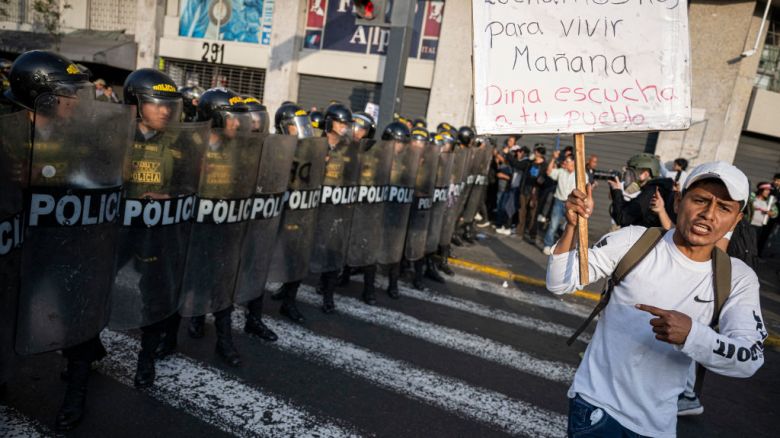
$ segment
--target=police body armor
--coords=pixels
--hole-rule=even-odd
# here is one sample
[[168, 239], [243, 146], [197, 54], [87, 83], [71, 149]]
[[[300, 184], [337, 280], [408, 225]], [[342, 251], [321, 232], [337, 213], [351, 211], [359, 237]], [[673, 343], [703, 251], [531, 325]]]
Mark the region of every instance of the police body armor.
[[28, 167], [28, 154], [30, 129], [26, 110], [0, 116], [0, 183], [0, 385], [11, 377], [15, 361], [14, 344], [20, 280], [21, 248], [23, 243], [24, 205], [24, 192], [25, 178]]
[[425, 248], [425, 254], [433, 253], [437, 251], [439, 244], [447, 207], [450, 179], [452, 171], [455, 152], [441, 152], [439, 156], [434, 185], [433, 205], [430, 213], [431, 217], [426, 235]]
[[467, 177], [466, 165], [469, 154], [469, 149], [457, 148], [453, 153], [453, 162], [449, 180], [446, 207], [444, 211], [444, 217], [441, 230], [440, 241], [440, 245], [449, 245], [460, 215], [460, 210], [459, 208], [462, 204]]
[[198, 191], [198, 202], [192, 227], [182, 288], [180, 315], [189, 317], [213, 313], [232, 306], [245, 226], [252, 213], [252, 199], [254, 195], [262, 142], [260, 133], [244, 132], [230, 132], [225, 129], [212, 129], [212, 133], [220, 139], [216, 142], [210, 141], [205, 153]]
[[346, 265], [354, 267], [369, 266], [377, 263], [379, 248], [379, 237], [382, 232], [382, 227], [384, 208], [383, 194], [387, 189], [389, 183], [392, 164], [393, 142], [388, 140], [375, 141], [371, 140], [362, 140], [360, 144], [360, 173], [358, 181], [358, 194], [357, 203], [354, 208], [348, 247]]
[[404, 256], [407, 260], [413, 261], [421, 258], [425, 255], [426, 239], [431, 218], [434, 199], [434, 191], [436, 180], [437, 168], [439, 163], [440, 147], [432, 142], [426, 142], [422, 154], [422, 158], [418, 167], [414, 191], [414, 197], [410, 213], [405, 245]]
[[133, 113], [130, 107], [95, 101], [93, 91], [87, 88], [74, 97], [62, 98], [38, 97], [32, 146], [27, 205], [25, 244], [22, 250], [22, 277], [19, 308], [16, 350], [23, 355], [62, 349], [82, 343], [96, 336], [109, 323], [110, 293], [114, 279], [114, 263], [117, 247], [124, 160], [133, 138]]
[[308, 273], [312, 248], [325, 168], [325, 159], [328, 149], [327, 141], [324, 137], [310, 138], [299, 139], [292, 165], [288, 175], [288, 188], [284, 198], [284, 212], [269, 268], [268, 281], [285, 283], [303, 279]]
[[109, 326], [113, 329], [122, 330], [144, 327], [164, 319], [178, 311], [181, 286], [192, 221], [195, 215], [201, 163], [209, 135], [209, 124], [205, 122], [169, 125], [164, 132], [144, 134], [138, 129], [127, 164], [129, 176], [125, 183], [120, 219], [120, 234], [116, 276], [111, 304], [112, 308]]
[[309, 269], [313, 273], [319, 273], [337, 271], [344, 267], [348, 245], [354, 206], [357, 201], [359, 189], [357, 185], [360, 170], [359, 161], [359, 144], [346, 137], [341, 137], [339, 143], [328, 152], [317, 220], [313, 241], [313, 245]]
[[410, 211], [414, 197], [414, 190], [419, 163], [423, 148], [408, 143], [393, 141], [393, 154], [391, 172], [389, 184], [385, 192], [385, 201], [382, 224], [382, 230], [379, 241], [380, 247], [378, 258], [378, 264], [391, 264], [399, 262], [402, 257]]
[[469, 196], [464, 206], [462, 217], [465, 224], [472, 223], [481, 203], [483, 202], [486, 194], [487, 182], [487, 177], [490, 166], [490, 161], [492, 157], [492, 147], [484, 146], [473, 149], [473, 156], [471, 166], [470, 185]]
[[266, 281], [274, 247], [283, 215], [285, 193], [287, 189], [290, 171], [298, 141], [296, 137], [274, 134], [265, 137], [262, 150], [250, 219], [246, 227], [242, 248], [240, 265], [234, 298], [234, 303], [242, 303], [253, 300], [261, 295]]

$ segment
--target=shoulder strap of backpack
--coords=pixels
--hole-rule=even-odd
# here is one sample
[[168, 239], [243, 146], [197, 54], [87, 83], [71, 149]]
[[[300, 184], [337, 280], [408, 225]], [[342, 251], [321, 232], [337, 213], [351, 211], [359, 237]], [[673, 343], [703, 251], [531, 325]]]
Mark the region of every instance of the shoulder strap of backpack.
[[[714, 307], [713, 316], [709, 326], [713, 329], [717, 331], [721, 312], [723, 307], [731, 292], [731, 279], [732, 269], [730, 256], [720, 249], [716, 247], [712, 253], [712, 266], [714, 278]], [[697, 395], [701, 394], [706, 369], [701, 365], [697, 363], [696, 372], [696, 380], [694, 386], [694, 391]]]
[[606, 284], [599, 301], [591, 313], [575, 332], [567, 341], [567, 345], [571, 345], [590, 324], [595, 317], [605, 308], [610, 299], [613, 288], [645, 257], [654, 248], [664, 235], [664, 231], [660, 228], [648, 228], [642, 235], [629, 249], [617, 265], [611, 276], [607, 280]]

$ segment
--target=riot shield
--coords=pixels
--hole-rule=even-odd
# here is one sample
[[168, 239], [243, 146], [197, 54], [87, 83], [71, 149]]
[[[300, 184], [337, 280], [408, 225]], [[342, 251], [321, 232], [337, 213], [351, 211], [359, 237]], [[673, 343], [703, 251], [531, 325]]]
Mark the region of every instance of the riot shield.
[[95, 337], [109, 323], [110, 293], [114, 279], [114, 263], [117, 247], [118, 222], [124, 159], [132, 140], [134, 126], [132, 107], [96, 101], [88, 88], [82, 93], [69, 97], [42, 96], [37, 101], [32, 147], [30, 153], [29, 193], [26, 198], [26, 222], [25, 243], [22, 250], [22, 276], [17, 329], [16, 351], [23, 355], [62, 349], [82, 343]]
[[247, 224], [242, 248], [240, 265], [234, 298], [234, 303], [242, 303], [250, 301], [261, 295], [268, 275], [268, 270], [272, 255], [272, 250], [276, 241], [282, 216], [284, 196], [288, 186], [289, 174], [298, 141], [296, 137], [276, 134], [265, 137], [261, 156], [250, 220]]
[[0, 384], [7, 381], [11, 376], [15, 361], [14, 344], [20, 278], [21, 248], [23, 241], [23, 221], [25, 176], [28, 168], [28, 153], [30, 129], [26, 111], [20, 111], [15, 113], [0, 116], [0, 190]]
[[462, 216], [464, 223], [468, 224], [473, 222], [476, 213], [479, 208], [480, 204], [484, 199], [485, 191], [487, 184], [487, 175], [489, 171], [490, 163], [492, 156], [492, 148], [485, 146], [473, 150], [473, 156], [471, 166], [470, 184], [471, 188], [463, 210]]
[[357, 183], [360, 170], [359, 161], [359, 144], [346, 137], [342, 137], [339, 143], [332, 149], [328, 153], [317, 220], [309, 269], [313, 273], [320, 273], [340, 270], [344, 267], [353, 213], [354, 205], [357, 201], [358, 191]]
[[254, 132], [239, 132], [213, 128], [204, 157], [198, 191], [198, 204], [196, 208], [188, 248], [182, 285], [180, 314], [187, 317], [204, 315], [225, 309], [232, 304], [245, 225], [250, 216], [262, 145], [262, 135]]
[[460, 211], [458, 207], [462, 204], [463, 193], [466, 186], [466, 168], [469, 151], [468, 149], [458, 148], [453, 153], [453, 162], [449, 182], [446, 205], [440, 238], [440, 245], [448, 245], [450, 242], [459, 218]]
[[410, 213], [405, 245], [404, 256], [407, 260], [413, 261], [422, 258], [425, 254], [425, 243], [432, 212], [437, 169], [439, 163], [440, 147], [434, 143], [428, 141], [422, 153], [422, 158], [418, 167], [414, 192], [414, 197]]
[[348, 247], [346, 264], [355, 267], [367, 266], [376, 264], [379, 249], [378, 238], [382, 231], [382, 224], [384, 208], [383, 192], [389, 183], [392, 164], [393, 149], [391, 141], [384, 141], [363, 140], [360, 145], [360, 173], [358, 183], [358, 196], [357, 203], [354, 208]]
[[328, 149], [326, 137], [299, 139], [288, 178], [288, 188], [284, 198], [284, 212], [269, 268], [268, 281], [282, 283], [300, 280], [307, 275], [312, 248], [325, 168], [325, 159]]
[[440, 240], [441, 232], [444, 222], [447, 205], [450, 178], [452, 170], [455, 153], [449, 151], [440, 153], [436, 175], [432, 209], [425, 245], [425, 254], [430, 254], [436, 252], [438, 248]]
[[414, 189], [417, 175], [417, 171], [424, 146], [416, 146], [410, 143], [393, 142], [393, 157], [389, 184], [385, 192], [385, 202], [382, 223], [382, 230], [379, 236], [379, 243], [378, 264], [393, 264], [399, 262], [403, 255], [403, 250], [412, 202], [414, 197]]
[[136, 132], [136, 139], [126, 161], [129, 176], [125, 183], [120, 218], [119, 242], [116, 267], [117, 271], [112, 293], [110, 327], [117, 330], [133, 329], [147, 326], [164, 319], [178, 311], [181, 285], [191, 228], [196, 206], [201, 162], [209, 136], [209, 122], [170, 125], [163, 131], [146, 138], [140, 125]]

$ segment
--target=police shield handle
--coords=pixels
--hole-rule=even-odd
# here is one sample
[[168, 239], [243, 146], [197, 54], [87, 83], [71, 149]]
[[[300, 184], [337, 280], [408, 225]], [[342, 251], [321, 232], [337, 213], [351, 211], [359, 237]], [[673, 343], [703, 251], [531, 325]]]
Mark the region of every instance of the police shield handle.
[[[586, 284], [589, 278], [588, 267], [588, 223], [586, 219], [579, 215], [577, 229], [578, 240], [579, 274], [580, 284]], [[585, 134], [574, 134], [575, 152], [575, 161], [576, 189], [587, 194], [587, 175], [585, 165]]]

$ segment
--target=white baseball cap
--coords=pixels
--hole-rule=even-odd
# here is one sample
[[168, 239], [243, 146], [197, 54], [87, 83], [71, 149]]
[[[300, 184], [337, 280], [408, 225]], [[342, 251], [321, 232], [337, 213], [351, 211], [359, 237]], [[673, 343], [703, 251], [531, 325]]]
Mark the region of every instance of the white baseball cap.
[[743, 172], [736, 167], [723, 161], [715, 161], [701, 164], [695, 167], [686, 178], [683, 189], [684, 191], [697, 181], [705, 179], [714, 178], [723, 182], [732, 200], [740, 202], [743, 206], [747, 203], [750, 193], [748, 178]]

